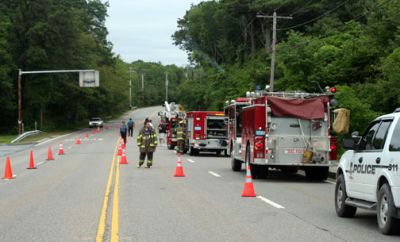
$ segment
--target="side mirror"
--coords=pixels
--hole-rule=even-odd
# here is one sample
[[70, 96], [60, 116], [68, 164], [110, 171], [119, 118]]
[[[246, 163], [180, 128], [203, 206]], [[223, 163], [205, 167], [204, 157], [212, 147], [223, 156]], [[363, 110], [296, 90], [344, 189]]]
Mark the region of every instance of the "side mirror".
[[343, 139], [343, 148], [347, 150], [354, 150], [355, 148], [355, 142], [353, 138], [347, 138]]
[[353, 131], [355, 132], [352, 132], [351, 136], [353, 137], [351, 138], [359, 138], [359, 132], [357, 131]]

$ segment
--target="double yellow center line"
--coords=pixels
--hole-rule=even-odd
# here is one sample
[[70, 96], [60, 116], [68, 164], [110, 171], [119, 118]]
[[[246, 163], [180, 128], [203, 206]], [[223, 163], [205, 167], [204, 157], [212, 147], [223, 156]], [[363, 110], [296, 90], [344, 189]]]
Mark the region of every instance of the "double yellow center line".
[[[118, 145], [122, 139], [119, 138], [115, 147], [107, 184], [103, 202], [103, 206], [102, 209], [96, 237], [96, 242], [102, 242], [104, 239], [105, 230], [107, 218], [107, 213], [110, 195], [111, 188], [113, 180], [114, 174], [115, 169], [115, 177], [113, 193], [113, 197], [111, 221], [111, 242], [119, 242], [119, 181], [120, 173], [118, 157], [117, 153]], [[150, 117], [155, 116], [157, 111], [150, 115]], [[137, 122], [142, 122], [145, 120], [141, 120]]]
[[115, 179], [113, 193], [113, 203], [111, 227], [111, 242], [117, 242], [119, 239], [118, 235], [119, 233], [119, 175], [120, 177], [119, 168], [119, 163], [117, 157], [117, 150], [120, 139], [118, 139], [114, 152], [113, 158], [110, 169], [109, 174], [108, 180], [104, 197], [102, 209], [96, 237], [96, 242], [102, 242], [104, 238], [106, 224], [107, 218], [107, 212], [109, 201], [111, 188], [113, 180], [114, 174], [115, 169]]

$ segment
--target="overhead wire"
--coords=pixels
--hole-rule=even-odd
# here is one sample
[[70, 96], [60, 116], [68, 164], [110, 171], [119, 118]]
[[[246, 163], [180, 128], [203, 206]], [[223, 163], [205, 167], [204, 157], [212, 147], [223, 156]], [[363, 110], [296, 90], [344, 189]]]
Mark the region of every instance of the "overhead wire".
[[295, 25], [285, 28], [278, 28], [277, 30], [279, 31], [292, 29], [300, 27], [316, 21], [330, 14], [335, 11], [341, 7], [348, 2], [347, 1], [347, 0], [345, 1], [334, 8], [330, 10], [327, 11], [321, 15], [316, 17], [312, 19], [299, 24]]

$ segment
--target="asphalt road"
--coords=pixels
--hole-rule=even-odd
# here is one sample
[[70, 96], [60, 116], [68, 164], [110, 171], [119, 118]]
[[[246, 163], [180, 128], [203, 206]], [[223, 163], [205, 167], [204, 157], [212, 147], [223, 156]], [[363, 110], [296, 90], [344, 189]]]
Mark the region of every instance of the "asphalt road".
[[[15, 180], [0, 180], [0, 241], [97, 241], [146, 241], [364, 241], [399, 241], [400, 236], [384, 236], [378, 232], [375, 213], [359, 209], [355, 218], [345, 219], [337, 217], [334, 210], [334, 181], [320, 182], [308, 182], [302, 174], [283, 174], [272, 171], [268, 179], [253, 180], [257, 198], [241, 198], [245, 179], [245, 171], [233, 172], [230, 168], [230, 159], [207, 154], [192, 157], [184, 155], [183, 162], [185, 177], [177, 178], [173, 176], [176, 167], [177, 155], [163, 146], [157, 148], [152, 169], [136, 168], [138, 153], [135, 137], [146, 116], [150, 117], [156, 125], [158, 121], [156, 114], [162, 107], [152, 107], [135, 111], [121, 118], [133, 117], [136, 122], [136, 127], [134, 137], [129, 137], [127, 148], [128, 165], [119, 165], [116, 154], [119, 120], [108, 123], [109, 128], [93, 135], [89, 131], [89, 139], [84, 139], [85, 130], [19, 150], [10, 156]], [[28, 171], [29, 152], [32, 148], [38, 169]], [[56, 160], [46, 161], [49, 144], [52, 148]], [[58, 146], [61, 141], [66, 154], [62, 156], [57, 155]], [[5, 156], [0, 159], [0, 175], [3, 176]], [[74, 142], [79, 136], [83, 142], [79, 145]]]

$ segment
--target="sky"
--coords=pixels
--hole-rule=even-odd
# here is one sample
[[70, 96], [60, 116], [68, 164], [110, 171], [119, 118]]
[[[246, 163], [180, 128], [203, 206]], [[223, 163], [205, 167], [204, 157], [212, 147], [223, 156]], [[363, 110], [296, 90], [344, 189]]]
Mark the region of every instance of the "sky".
[[148, 62], [160, 62], [164, 65], [170, 64], [174, 64], [178, 66], [183, 66], [188, 65], [187, 54], [174, 45], [171, 36], [177, 29], [177, 20], [184, 17], [186, 11], [190, 9], [191, 4], [197, 4], [202, 0], [108, 0], [109, 4], [108, 13], [109, 16], [106, 20], [106, 26], [109, 33], [108, 40], [113, 43], [113, 52], [118, 55], [126, 62], [131, 62], [139, 59]]

